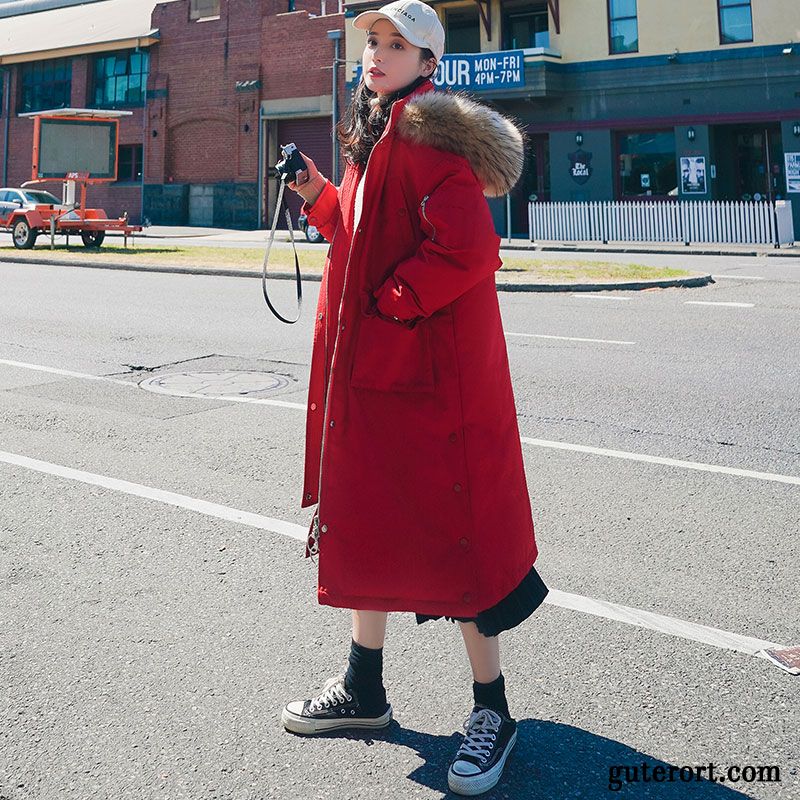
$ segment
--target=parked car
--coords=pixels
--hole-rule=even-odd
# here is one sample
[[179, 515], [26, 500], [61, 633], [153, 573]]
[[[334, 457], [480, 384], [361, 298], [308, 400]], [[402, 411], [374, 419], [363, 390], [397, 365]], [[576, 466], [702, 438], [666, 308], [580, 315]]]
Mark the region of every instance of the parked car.
[[298, 228], [305, 232], [306, 240], [312, 243], [321, 243], [326, 241], [325, 239], [315, 226], [308, 224], [306, 214], [301, 214], [298, 218]]
[[64, 207], [59, 199], [48, 191], [37, 189], [9, 188], [0, 188], [0, 217], [8, 216], [9, 211], [19, 208], [33, 209], [36, 205], [51, 205], [59, 207]]

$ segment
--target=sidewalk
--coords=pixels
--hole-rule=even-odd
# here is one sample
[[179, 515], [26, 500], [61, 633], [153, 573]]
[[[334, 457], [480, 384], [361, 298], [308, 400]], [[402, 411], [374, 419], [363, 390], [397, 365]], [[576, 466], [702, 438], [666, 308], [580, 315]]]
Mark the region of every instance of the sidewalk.
[[[684, 245], [654, 242], [623, 242], [604, 244], [597, 242], [531, 242], [525, 239], [515, 238], [510, 241], [504, 236], [501, 240], [501, 249], [510, 250], [547, 252], [551, 251], [601, 253], [631, 253], [677, 255], [691, 255], [783, 257], [800, 257], [800, 244], [784, 245], [779, 249], [769, 245], [705, 244]], [[201, 237], [210, 241], [237, 243], [242, 245], [266, 243], [270, 231], [261, 229], [245, 230], [183, 226], [149, 226], [134, 238], [196, 238]], [[290, 242], [289, 233], [285, 230], [276, 230], [275, 242]], [[295, 240], [305, 242], [305, 235], [295, 230]], [[121, 234], [110, 233], [106, 236], [121, 236]]]

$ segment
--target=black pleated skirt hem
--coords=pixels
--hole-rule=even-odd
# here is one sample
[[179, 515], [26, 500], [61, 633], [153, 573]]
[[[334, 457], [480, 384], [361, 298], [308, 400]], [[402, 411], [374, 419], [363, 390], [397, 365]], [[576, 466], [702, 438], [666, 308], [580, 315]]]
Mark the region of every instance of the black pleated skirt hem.
[[[542, 603], [549, 591], [535, 567], [534, 565], [514, 590], [489, 609], [479, 612], [477, 616], [468, 618], [444, 616], [449, 621], [475, 622], [479, 632], [488, 637], [497, 636], [500, 632], [516, 627], [531, 615]], [[428, 615], [415, 613], [417, 624], [432, 620], [440, 619], [443, 615]]]

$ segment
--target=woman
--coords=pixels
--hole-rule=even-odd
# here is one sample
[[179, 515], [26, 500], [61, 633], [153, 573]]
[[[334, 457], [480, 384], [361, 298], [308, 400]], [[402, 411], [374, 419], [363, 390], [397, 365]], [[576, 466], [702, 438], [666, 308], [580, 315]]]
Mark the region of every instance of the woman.
[[353, 610], [353, 628], [347, 672], [330, 678], [316, 698], [288, 703], [281, 716], [285, 728], [298, 733], [316, 733], [345, 727], [380, 728], [389, 724], [393, 714], [382, 683], [382, 653], [388, 611], [414, 611], [418, 623], [444, 616], [459, 623], [473, 672], [474, 706], [447, 777], [452, 791], [475, 795], [496, 785], [516, 737], [516, 722], [509, 714], [500, 667], [498, 634], [524, 621], [548, 593], [534, 566], [537, 552], [495, 280], [500, 244], [485, 197], [505, 195], [521, 176], [524, 136], [508, 118], [457, 93], [435, 91], [431, 78], [444, 50], [444, 32], [434, 10], [418, 0], [401, 0], [355, 17], [354, 27], [367, 30], [362, 79], [337, 133], [348, 163], [339, 189], [321, 175], [308, 156], [309, 181], [288, 184], [305, 199], [302, 211], [331, 243], [322, 278], [315, 328], [307, 414], [303, 508], [317, 502], [305, 556], [319, 554], [318, 602]]

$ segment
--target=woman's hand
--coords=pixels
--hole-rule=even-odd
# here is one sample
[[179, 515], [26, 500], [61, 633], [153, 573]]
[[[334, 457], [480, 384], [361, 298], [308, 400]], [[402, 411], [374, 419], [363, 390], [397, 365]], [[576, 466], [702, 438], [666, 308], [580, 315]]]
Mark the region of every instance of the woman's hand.
[[319, 171], [314, 162], [311, 158], [300, 151], [300, 154], [307, 166], [308, 170], [308, 179], [305, 183], [298, 185], [296, 181], [286, 181], [286, 185], [302, 197], [310, 206], [315, 202], [325, 185], [326, 179]]

